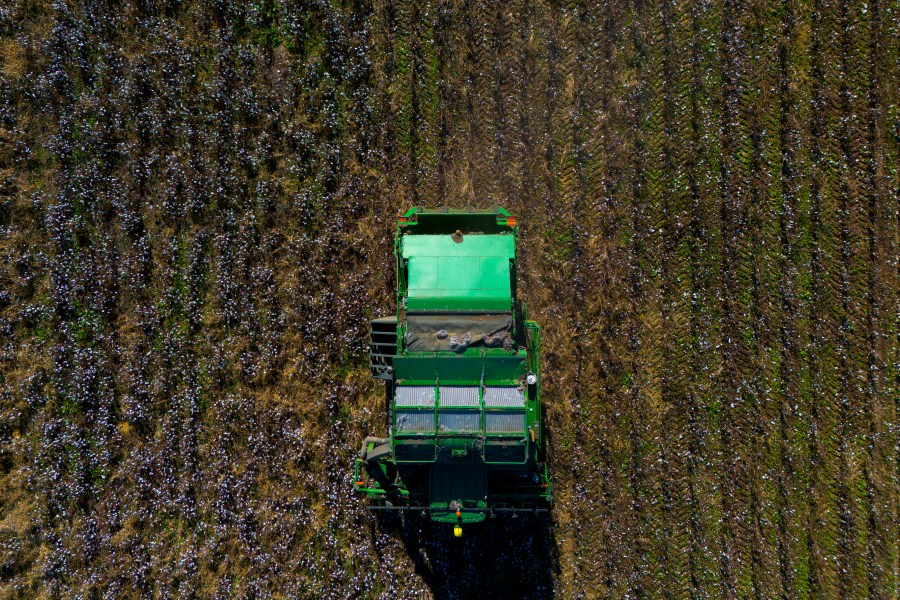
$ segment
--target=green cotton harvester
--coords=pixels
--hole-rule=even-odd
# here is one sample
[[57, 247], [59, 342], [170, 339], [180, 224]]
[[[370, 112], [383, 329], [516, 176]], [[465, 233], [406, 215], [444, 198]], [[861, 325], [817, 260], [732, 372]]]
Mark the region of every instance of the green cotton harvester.
[[478, 522], [498, 512], [541, 512], [546, 510], [553, 496], [544, 457], [540, 370], [540, 328], [527, 318], [526, 304], [517, 300], [516, 287], [518, 229], [516, 219], [501, 207], [487, 210], [425, 209], [416, 206], [399, 218], [395, 241], [397, 273], [397, 315], [371, 321], [370, 362], [372, 376], [386, 382], [388, 437], [366, 437], [354, 465], [354, 489], [367, 497], [371, 510], [420, 510], [434, 520], [454, 525], [454, 535], [461, 536], [463, 524]]

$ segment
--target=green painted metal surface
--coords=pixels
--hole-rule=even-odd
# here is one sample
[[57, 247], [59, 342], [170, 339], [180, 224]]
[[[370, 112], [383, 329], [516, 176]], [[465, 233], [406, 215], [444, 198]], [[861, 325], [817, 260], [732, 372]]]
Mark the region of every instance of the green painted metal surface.
[[[504, 233], [492, 234], [464, 234], [455, 239], [452, 235], [438, 234], [417, 235], [413, 233], [405, 235], [401, 238], [400, 252], [406, 258], [417, 256], [422, 257], [495, 257], [508, 260], [516, 258], [515, 247], [515, 236], [511, 230]], [[505, 276], [508, 289], [509, 277], [508, 271]]]
[[511, 294], [510, 261], [515, 258], [515, 236], [510, 232], [505, 234], [483, 235], [407, 235], [402, 238], [400, 248], [401, 255], [406, 261], [408, 276], [406, 306], [407, 310], [486, 310], [511, 311]]

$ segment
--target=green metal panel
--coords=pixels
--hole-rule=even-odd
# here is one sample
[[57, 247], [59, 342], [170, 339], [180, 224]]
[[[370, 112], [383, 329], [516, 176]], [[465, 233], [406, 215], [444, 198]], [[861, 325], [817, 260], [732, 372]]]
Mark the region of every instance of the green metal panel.
[[407, 310], [488, 310], [509, 311], [511, 307], [511, 291], [510, 259], [515, 259], [514, 236], [509, 234], [465, 235], [458, 244], [451, 235], [405, 235], [401, 242], [401, 254], [408, 262]]
[[511, 234], [476, 234], [464, 235], [461, 242], [456, 242], [451, 235], [416, 235], [408, 234], [403, 236], [401, 242], [401, 253], [403, 257], [424, 256], [440, 257], [455, 256], [473, 256], [482, 257], [491, 256], [511, 259], [515, 258], [515, 237]]
[[436, 456], [436, 446], [433, 438], [431, 439], [417, 439], [395, 440], [393, 448], [394, 456], [398, 463], [431, 463], [435, 462]]

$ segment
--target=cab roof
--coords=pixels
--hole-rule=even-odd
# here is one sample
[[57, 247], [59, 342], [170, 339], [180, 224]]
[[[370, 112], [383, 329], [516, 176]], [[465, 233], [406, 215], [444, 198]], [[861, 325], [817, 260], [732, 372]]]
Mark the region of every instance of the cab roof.
[[489, 210], [411, 208], [401, 219], [398, 230], [397, 253], [407, 275], [405, 290], [405, 306], [407, 310], [448, 311], [485, 311], [508, 312], [512, 309], [512, 267], [516, 258], [516, 222], [505, 209], [498, 207]]

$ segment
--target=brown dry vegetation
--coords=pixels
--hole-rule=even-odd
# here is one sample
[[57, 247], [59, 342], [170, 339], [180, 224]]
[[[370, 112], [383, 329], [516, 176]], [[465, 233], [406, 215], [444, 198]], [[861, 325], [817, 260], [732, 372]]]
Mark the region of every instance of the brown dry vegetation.
[[[10, 0], [0, 6], [0, 595], [11, 597], [249, 597], [548, 596], [897, 598], [898, 590], [898, 440], [900, 133], [897, 0], [774, 0], [570, 2], [312, 2], [142, 1], [126, 3]], [[349, 490], [352, 451], [365, 433], [383, 433], [382, 393], [366, 371], [367, 320], [392, 312], [392, 237], [396, 212], [413, 204], [507, 206], [523, 222], [521, 291], [545, 332], [544, 373], [556, 502], [550, 521], [498, 519], [455, 542], [441, 526], [370, 517]]]

